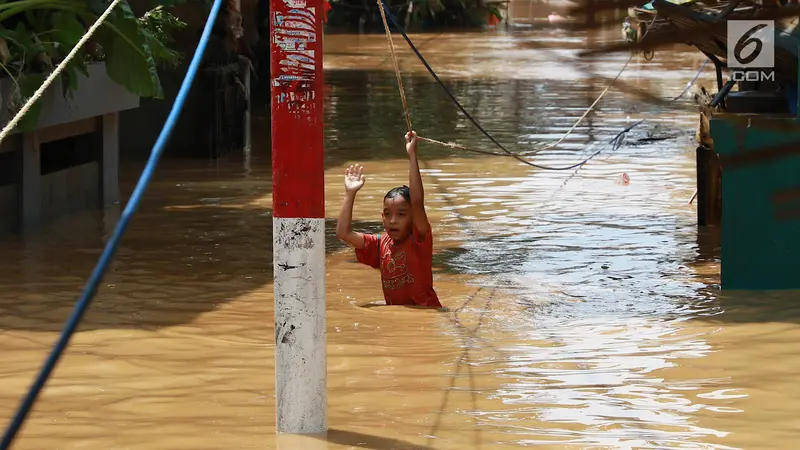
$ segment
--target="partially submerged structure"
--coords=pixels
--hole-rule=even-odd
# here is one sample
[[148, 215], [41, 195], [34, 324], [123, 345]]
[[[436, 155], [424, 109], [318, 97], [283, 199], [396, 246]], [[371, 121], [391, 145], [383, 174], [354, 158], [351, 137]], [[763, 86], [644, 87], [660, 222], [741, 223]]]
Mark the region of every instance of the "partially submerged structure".
[[[652, 51], [665, 44], [681, 43], [695, 47], [712, 61], [716, 68], [716, 93], [696, 96], [700, 109], [697, 156], [698, 226], [717, 226], [721, 233], [721, 284], [723, 288], [744, 289], [800, 289], [799, 269], [792, 261], [800, 252], [800, 118], [798, 114], [798, 18], [800, 10], [796, 5], [766, 1], [737, 0], [717, 2], [654, 0], [644, 5], [631, 7], [623, 34], [630, 44], [641, 50]], [[752, 62], [755, 67], [746, 67], [751, 54], [768, 53], [774, 49], [774, 64], [768, 67]], [[730, 20], [752, 20], [738, 34], [736, 43], [729, 37]]]
[[[0, 234], [9, 231], [26, 232], [58, 216], [80, 210], [108, 207], [121, 201], [118, 179], [118, 167], [121, 154], [139, 153], [146, 158], [163, 125], [186, 68], [180, 51], [193, 51], [197, 41], [185, 42], [198, 28], [179, 19], [165, 8], [169, 1], [130, 0], [121, 2], [87, 43], [0, 145]], [[243, 34], [238, 0], [229, 0], [219, 19], [190, 99], [190, 114], [182, 114], [182, 141], [173, 145], [200, 149], [198, 156], [216, 158], [249, 145], [249, 77], [252, 66], [248, 60], [229, 48], [234, 47]], [[87, 13], [85, 0], [68, 0], [57, 8], [45, 2], [24, 2], [0, 22], [0, 64], [5, 69], [0, 75], [0, 125], [5, 127], [25, 103], [81, 39], [91, 24], [106, 8], [102, 3], [90, 5], [91, 15]], [[195, 16], [204, 21], [207, 4], [186, 4], [179, 13], [189, 21]], [[179, 33], [184, 39], [176, 43], [173, 38]]]

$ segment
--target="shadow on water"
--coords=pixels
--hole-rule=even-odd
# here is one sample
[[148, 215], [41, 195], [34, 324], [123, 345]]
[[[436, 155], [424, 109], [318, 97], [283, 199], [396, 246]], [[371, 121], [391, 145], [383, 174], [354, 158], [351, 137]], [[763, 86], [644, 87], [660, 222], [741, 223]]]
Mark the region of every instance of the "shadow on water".
[[696, 309], [693, 319], [698, 321], [716, 324], [734, 324], [775, 322], [800, 323], [800, 291], [770, 291], [726, 290], [721, 288], [719, 281], [719, 274], [721, 262], [721, 231], [716, 227], [701, 227], [697, 229], [696, 244], [696, 256], [685, 264], [697, 271], [698, 278], [707, 284], [697, 288], [694, 296], [686, 300], [687, 305]]
[[372, 435], [351, 431], [332, 428], [328, 430], [325, 440], [329, 443], [340, 445], [345, 445], [360, 448], [402, 450], [433, 450], [435, 447], [416, 444], [403, 440]]
[[800, 324], [800, 290], [779, 291], [724, 290], [717, 288], [703, 288], [698, 290], [698, 296], [689, 302], [694, 304], [698, 311], [692, 316], [692, 320], [713, 324], [745, 324], [768, 323], [781, 323]]
[[[145, 330], [190, 323], [199, 315], [224, 307], [225, 303], [262, 288], [272, 282], [272, 221], [269, 211], [246, 210], [239, 213], [223, 212], [209, 208], [193, 211], [215, 217], [201, 225], [172, 211], [160, 217], [176, 227], [187, 221], [193, 224], [184, 230], [197, 235], [186, 235], [179, 241], [164, 238], [170, 234], [154, 229], [134, 231], [119, 250], [81, 326], [81, 330], [133, 328]], [[0, 297], [0, 330], [60, 331], [70, 314], [102, 250], [99, 242], [78, 247], [63, 242], [51, 246], [44, 243], [34, 250], [28, 249], [19, 269], [4, 273], [0, 280], [6, 290]], [[213, 225], [228, 225], [227, 220], [242, 220], [247, 213], [259, 216], [261, 223], [236, 232], [224, 239], [218, 239], [220, 234]], [[335, 222], [327, 220], [326, 253], [344, 248], [334, 235]], [[374, 228], [374, 223], [354, 222], [354, 226], [364, 229]], [[217, 235], [214, 245], [206, 246], [204, 239]], [[53, 257], [60, 249], [68, 261]], [[155, 233], [146, 237], [141, 233]]]
[[[240, 203], [244, 194], [230, 178], [202, 182], [177, 177], [170, 180], [177, 185], [167, 189], [162, 178], [151, 191], [129, 228], [81, 326], [82, 330], [110, 328], [131, 328], [150, 329], [188, 323], [201, 314], [223, 307], [225, 303], [272, 282], [272, 209]], [[4, 243], [6, 257], [18, 258], [19, 264], [7, 268], [0, 276], [4, 291], [0, 296], [0, 329], [50, 331], [60, 330], [71, 311], [99, 257], [110, 228], [97, 230], [97, 222], [102, 220], [97, 213], [82, 213], [58, 221], [44, 231], [45, 235]], [[335, 238], [335, 223], [329, 220], [326, 226], [326, 253], [341, 250], [344, 245]], [[375, 223], [357, 222], [355, 226], [374, 229]]]

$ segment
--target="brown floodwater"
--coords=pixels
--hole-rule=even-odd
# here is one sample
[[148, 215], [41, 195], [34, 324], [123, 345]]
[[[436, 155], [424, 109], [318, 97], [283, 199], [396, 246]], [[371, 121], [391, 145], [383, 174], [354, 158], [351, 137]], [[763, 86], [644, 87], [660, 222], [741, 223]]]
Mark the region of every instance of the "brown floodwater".
[[[800, 296], [792, 293], [757, 294], [720, 292], [718, 237], [697, 230], [695, 207], [687, 204], [693, 190], [695, 110], [687, 95], [669, 106], [641, 103], [632, 92], [638, 88], [666, 100], [678, 96], [704, 60], [690, 49], [658, 52], [650, 63], [635, 57], [621, 77], [622, 89], [612, 88], [560, 147], [527, 157], [550, 166], [570, 165], [593, 153], [629, 123], [647, 117], [616, 151], [608, 148], [579, 170], [542, 171], [507, 157], [469, 154], [421, 144], [427, 210], [435, 233], [435, 287], [449, 312], [362, 306], [382, 301], [378, 272], [362, 265], [332, 236], [347, 164], [364, 163], [368, 178], [354, 209], [357, 230], [377, 231], [382, 194], [407, 180], [402, 109], [384, 36], [330, 35], [326, 37], [326, 141], [328, 409], [330, 432], [326, 441], [310, 437], [303, 444], [275, 442], [271, 194], [268, 115], [256, 112], [252, 150], [217, 162], [164, 160], [80, 329], [16, 441], [16, 449], [270, 449], [274, 448], [489, 449], [539, 444], [551, 448], [794, 448], [799, 436]], [[575, 55], [588, 42], [585, 34], [535, 26], [485, 32], [413, 36], [428, 60], [476, 119], [511, 150], [524, 155], [564, 134], [607, 85], [589, 74], [613, 78], [629, 56], [623, 53], [579, 61]], [[120, 211], [114, 208], [65, 216], [29, 237], [3, 236], [0, 270], [0, 419], [6, 424], [68, 317]], [[414, 125], [421, 135], [489, 151], [496, 150], [454, 107], [398, 38], [399, 57]], [[122, 166], [123, 193], [129, 194], [143, 165], [132, 161]], [[699, 80], [708, 87], [714, 80], [710, 65]], [[630, 184], [616, 182], [626, 172]]]

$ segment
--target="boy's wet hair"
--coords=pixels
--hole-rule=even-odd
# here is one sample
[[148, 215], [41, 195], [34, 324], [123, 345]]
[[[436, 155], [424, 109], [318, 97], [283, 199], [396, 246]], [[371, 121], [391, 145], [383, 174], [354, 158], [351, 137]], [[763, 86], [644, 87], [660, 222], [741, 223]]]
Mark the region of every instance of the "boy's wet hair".
[[403, 197], [406, 202], [411, 203], [410, 198], [410, 190], [408, 186], [404, 185], [402, 186], [393, 188], [385, 194], [384, 200], [389, 199], [393, 199], [399, 195]]

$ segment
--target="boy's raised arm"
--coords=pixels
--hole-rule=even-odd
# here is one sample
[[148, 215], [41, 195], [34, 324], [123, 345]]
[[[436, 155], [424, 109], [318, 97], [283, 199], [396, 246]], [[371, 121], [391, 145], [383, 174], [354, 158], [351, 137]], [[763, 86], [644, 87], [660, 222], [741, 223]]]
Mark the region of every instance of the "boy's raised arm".
[[352, 211], [356, 194], [360, 188], [364, 185], [365, 179], [363, 172], [363, 167], [358, 165], [352, 165], [346, 170], [345, 179], [345, 197], [341, 207], [336, 229], [336, 237], [349, 245], [357, 249], [362, 249], [366, 246], [363, 234], [352, 231]]
[[409, 186], [414, 226], [419, 236], [424, 239], [431, 228], [428, 220], [424, 205], [424, 193], [422, 181], [417, 158], [417, 135], [413, 130], [405, 135], [406, 144], [406, 148], [409, 158]]

